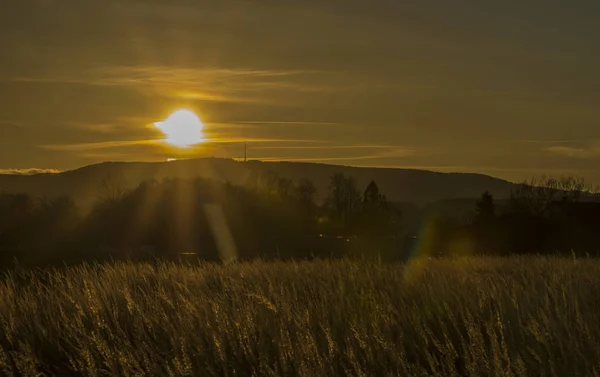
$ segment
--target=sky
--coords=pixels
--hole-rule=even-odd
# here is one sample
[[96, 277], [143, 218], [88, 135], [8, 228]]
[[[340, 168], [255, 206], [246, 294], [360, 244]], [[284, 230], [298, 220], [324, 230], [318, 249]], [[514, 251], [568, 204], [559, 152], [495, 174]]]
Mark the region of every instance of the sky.
[[[600, 3], [596, 0], [502, 0], [423, 0], [417, 1], [371, 0], [7, 0], [0, 7], [0, 173], [65, 170], [103, 161], [156, 161], [207, 156], [242, 158], [246, 139], [251, 159], [325, 162], [346, 165], [415, 168], [447, 172], [478, 172], [519, 182], [532, 176], [572, 174], [583, 177], [591, 184], [600, 185]], [[159, 142], [165, 136], [153, 125], [181, 107], [192, 110], [201, 118], [209, 142], [184, 151]]]

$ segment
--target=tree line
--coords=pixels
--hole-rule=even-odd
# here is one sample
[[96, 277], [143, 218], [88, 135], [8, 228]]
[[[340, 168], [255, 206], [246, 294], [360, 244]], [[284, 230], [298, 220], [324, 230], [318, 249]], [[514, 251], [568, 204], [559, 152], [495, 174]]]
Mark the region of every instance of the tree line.
[[224, 225], [233, 238], [237, 259], [265, 258], [312, 258], [356, 255], [361, 252], [380, 253], [385, 248], [391, 248], [391, 242], [400, 231], [397, 221], [399, 217], [373, 182], [361, 191], [353, 178], [340, 174], [333, 174], [326, 198], [319, 198], [317, 189], [311, 181], [305, 179], [295, 182], [270, 172], [252, 174], [245, 185], [237, 186], [230, 183], [198, 179], [170, 179], [145, 181], [133, 190], [125, 190], [124, 177], [109, 175], [98, 184], [97, 200], [89, 213], [83, 214], [74, 201], [66, 197], [52, 199], [40, 198], [25, 194], [0, 193], [0, 250], [3, 265], [14, 263], [47, 264], [69, 261], [114, 259], [121, 258], [144, 259], [151, 258], [220, 260], [218, 233], [207, 206], [217, 207], [226, 221]]
[[[497, 201], [489, 192], [484, 193], [471, 214], [465, 218], [432, 218], [422, 223], [420, 234], [412, 234], [401, 226], [402, 215], [394, 203], [390, 203], [374, 181], [360, 189], [352, 177], [340, 173], [332, 175], [326, 195], [320, 198], [314, 183], [305, 179], [295, 182], [271, 172], [256, 173], [242, 186], [201, 179], [171, 179], [146, 181], [130, 191], [124, 188], [123, 177], [112, 175], [99, 182], [96, 202], [89, 213], [83, 214], [71, 198], [39, 198], [25, 194], [0, 193], [0, 265], [27, 263], [37, 265], [124, 258], [137, 259], [157, 258], [218, 261], [223, 259], [220, 234], [228, 234], [236, 259], [264, 259], [353, 257], [403, 260], [418, 255], [431, 257], [482, 254], [495, 255], [538, 253], [572, 253], [599, 254], [600, 205], [582, 180], [573, 178], [533, 180], [518, 186], [509, 199]], [[215, 220], [213, 208], [217, 208], [223, 220]]]
[[483, 193], [471, 216], [461, 219], [439, 218], [432, 221], [430, 234], [431, 240], [423, 253], [430, 256], [471, 254], [505, 256], [512, 254], [542, 254], [582, 256], [600, 256], [600, 202], [597, 191], [586, 185], [583, 179], [568, 176], [560, 178], [535, 178], [518, 186], [507, 200], [498, 201], [488, 192]]

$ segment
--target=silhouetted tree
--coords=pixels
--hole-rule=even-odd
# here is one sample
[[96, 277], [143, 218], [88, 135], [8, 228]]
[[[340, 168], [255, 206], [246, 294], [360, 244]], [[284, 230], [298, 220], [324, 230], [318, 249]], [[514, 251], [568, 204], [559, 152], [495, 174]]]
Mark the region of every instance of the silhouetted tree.
[[98, 186], [97, 197], [97, 204], [109, 204], [114, 203], [122, 199], [127, 191], [125, 178], [121, 174], [113, 173], [109, 173], [105, 178], [101, 180]]
[[570, 214], [579, 202], [591, 198], [591, 191], [582, 179], [573, 177], [551, 178], [542, 177], [541, 179], [534, 178], [522, 184], [512, 192], [507, 206], [497, 216], [493, 199], [489, 193], [485, 193], [477, 204], [475, 220], [470, 226], [472, 235], [477, 241], [479, 251], [485, 253], [505, 254], [512, 253], [538, 253], [555, 252], [577, 243], [572, 240], [576, 238], [586, 238], [574, 230], [585, 228], [584, 223], [572, 226], [578, 222], [577, 217]]
[[302, 179], [298, 184], [295, 190], [295, 197], [301, 204], [305, 205], [314, 206], [316, 202], [317, 198], [318, 191], [313, 182], [307, 179]]
[[293, 182], [289, 179], [281, 177], [279, 177], [277, 181], [277, 194], [278, 194], [280, 198], [288, 198], [292, 196], [294, 187]]
[[28, 263], [48, 261], [55, 255], [62, 253], [62, 249], [69, 243], [73, 234], [81, 220], [75, 204], [72, 199], [66, 197], [48, 198], [40, 198], [22, 194], [0, 195], [0, 247], [3, 251], [0, 256], [3, 265], [8, 260], [15, 258], [21, 262]]
[[346, 227], [350, 224], [360, 205], [360, 194], [356, 186], [355, 180], [351, 177], [347, 177], [342, 173], [336, 173], [331, 178], [329, 189], [329, 194], [326, 200], [326, 205], [337, 219], [340, 221], [342, 226]]
[[357, 233], [370, 240], [371, 244], [376, 239], [381, 242], [390, 237], [395, 235], [399, 222], [398, 213], [389, 206], [385, 195], [381, 194], [377, 185], [374, 181], [371, 181], [364, 192], [359, 214], [359, 219], [355, 225]]
[[381, 194], [377, 185], [375, 181], [371, 181], [364, 193], [363, 196], [363, 203], [374, 203], [379, 204], [387, 201], [386, 200], [385, 197]]
[[2, 194], [0, 197], [0, 230], [2, 245], [4, 247], [19, 247], [35, 238], [33, 228], [38, 211], [38, 202], [33, 196], [26, 194]]
[[518, 188], [511, 193], [510, 202], [510, 212], [524, 212], [535, 216], [544, 214], [552, 204], [560, 201], [565, 202], [574, 202], [578, 201], [583, 197], [590, 195], [591, 189], [582, 178], [570, 176], [566, 176], [559, 178], [548, 177], [542, 176], [540, 179], [533, 177], [530, 181], [522, 183]]
[[270, 171], [266, 171], [261, 174], [259, 182], [259, 190], [269, 195], [277, 195], [278, 185], [280, 178], [278, 174], [274, 172]]
[[297, 186], [293, 188], [293, 199], [297, 215], [301, 224], [304, 233], [316, 233], [316, 228], [317, 206], [316, 201], [318, 192], [314, 184], [310, 180], [302, 179]]
[[481, 197], [479, 201], [477, 202], [476, 207], [476, 220], [480, 222], [483, 221], [488, 221], [496, 216], [496, 208], [493, 196], [487, 190]]

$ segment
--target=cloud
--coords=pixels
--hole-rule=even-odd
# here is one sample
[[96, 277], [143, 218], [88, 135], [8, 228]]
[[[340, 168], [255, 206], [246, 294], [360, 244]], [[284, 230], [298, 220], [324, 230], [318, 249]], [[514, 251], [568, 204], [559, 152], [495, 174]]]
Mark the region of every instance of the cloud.
[[245, 124], [268, 125], [297, 125], [320, 126], [324, 125], [329, 126], [343, 126], [347, 124], [339, 122], [330, 122], [308, 121], [237, 121], [230, 124]]
[[[288, 148], [284, 147], [280, 148], [275, 147], [253, 148], [256, 150], [279, 149], [283, 150], [296, 149], [306, 149], [321, 150], [326, 153], [313, 156], [268, 156], [252, 157], [255, 159], [266, 161], [294, 161], [317, 162], [348, 161], [371, 160], [393, 158], [399, 158], [418, 155], [423, 152], [412, 148], [369, 145], [347, 145], [343, 146], [337, 145], [325, 145], [319, 146], [307, 146], [303, 148], [302, 146]], [[326, 151], [344, 149], [350, 152], [368, 149], [372, 149], [376, 151], [369, 154], [353, 154], [346, 156], [339, 156], [339, 154], [332, 156], [328, 156]]]
[[270, 83], [274, 82], [266, 80], [283, 80], [287, 77], [296, 77], [302, 75], [319, 73], [319, 71], [285, 70], [261, 70], [239, 69], [205, 68], [201, 69], [166, 66], [115, 66], [91, 70], [82, 75], [55, 77], [14, 77], [9, 81], [18, 82], [49, 83], [57, 82], [96, 85], [108, 85], [125, 86], [147, 84], [166, 84], [174, 86], [206, 83], [207, 80], [214, 81], [230, 82], [250, 78], [257, 80], [259, 86], [265, 82]]
[[325, 150], [334, 149], [370, 149], [391, 150], [399, 152], [400, 151], [407, 154], [414, 152], [416, 153], [416, 150], [412, 149], [393, 146], [379, 145], [330, 145], [323, 143], [326, 145], [313, 145], [291, 146], [269, 146], [259, 147], [256, 149], [297, 149], [301, 150], [306, 149], [327, 149]]
[[47, 150], [66, 151], [81, 151], [98, 150], [116, 148], [137, 146], [144, 145], [157, 145], [162, 141], [158, 140], [136, 140], [132, 141], [110, 141], [87, 143], [61, 144], [52, 144], [39, 146], [42, 148]]
[[[123, 148], [139, 146], [159, 146], [164, 144], [164, 140], [142, 140], [120, 141], [110, 141], [83, 143], [63, 144], [55, 144], [41, 145], [40, 147], [47, 150], [85, 152], [92, 150], [101, 150], [117, 148]], [[229, 138], [208, 138], [202, 143], [197, 145], [211, 144], [248, 143], [323, 143], [322, 141], [314, 140], [290, 139], [262, 138], [240, 138], [231, 137]]]
[[14, 128], [18, 128], [22, 127], [22, 124], [20, 122], [4, 120], [0, 120], [0, 126], [4, 126]]
[[578, 140], [523, 140], [520, 142], [524, 143], [537, 144], [568, 144], [581, 142]]
[[391, 156], [381, 155], [372, 155], [370, 156], [359, 156], [337, 157], [291, 157], [293, 158], [285, 157], [262, 157], [252, 158], [252, 160], [268, 161], [275, 162], [283, 161], [306, 162], [322, 162], [324, 163], [334, 161], [352, 161], [378, 159], [385, 158]]
[[111, 161], [129, 162], [138, 161], [163, 161], [164, 159], [155, 158], [146, 156], [142, 159], [139, 154], [131, 153], [100, 152], [93, 151], [95, 152], [86, 152], [79, 154], [79, 157], [86, 159], [100, 161], [104, 162]]
[[118, 133], [123, 131], [122, 126], [116, 124], [104, 123], [83, 123], [65, 122], [64, 125], [71, 128], [88, 131], [90, 132], [102, 134], [111, 134]]
[[24, 175], [45, 174], [54, 174], [61, 173], [61, 171], [56, 169], [31, 168], [26, 168], [28, 169], [0, 169], [0, 174], [11, 175]]
[[256, 137], [272, 137], [275, 135], [286, 138], [291, 135], [302, 135], [306, 138], [312, 138], [330, 141], [332, 132], [337, 133], [343, 130], [348, 130], [351, 128], [355, 131], [361, 128], [353, 124], [338, 122], [312, 121], [300, 120], [298, 121], [235, 121], [205, 122], [205, 131], [209, 134], [220, 137], [234, 136], [251, 134]]
[[553, 146], [544, 149], [545, 151], [563, 156], [572, 158], [587, 159], [593, 158], [600, 157], [600, 146], [584, 147]]
[[381, 167], [404, 169], [412, 169], [438, 171], [449, 173], [457, 173], [468, 174], [480, 172], [481, 174], [504, 173], [526, 173], [528, 177], [535, 176], [536, 174], [561, 175], [566, 171], [560, 168], [525, 168], [503, 167], [486, 166], [476, 165], [450, 165], [452, 164], [445, 165], [441, 164], [423, 165], [407, 165], [389, 164]]
[[[207, 138], [206, 143], [228, 144], [231, 143], [306, 143], [325, 144], [325, 142], [321, 140], [299, 139], [272, 138], [254, 138], [232, 137], [220, 137], [218, 138]], [[322, 145], [320, 148], [327, 147]]]
[[201, 100], [223, 102], [245, 102], [252, 103], [268, 101], [274, 99], [267, 94], [274, 91], [299, 92], [313, 93], [318, 92], [330, 92], [338, 90], [348, 89], [347, 85], [328, 85], [323, 78], [324, 72], [307, 70], [262, 70], [239, 68], [234, 69], [220, 68], [204, 68], [200, 69], [165, 66], [114, 66], [89, 71], [80, 75], [66, 75], [55, 77], [20, 77], [10, 78], [10, 82], [77, 84], [95, 86], [114, 86], [131, 88], [144, 93], [169, 97], [193, 100]]

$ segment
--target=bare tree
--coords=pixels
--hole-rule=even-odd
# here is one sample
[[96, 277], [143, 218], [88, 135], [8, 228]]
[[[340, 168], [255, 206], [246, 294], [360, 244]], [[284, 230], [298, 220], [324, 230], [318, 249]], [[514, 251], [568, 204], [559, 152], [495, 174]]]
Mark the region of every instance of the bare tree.
[[347, 177], [342, 173], [336, 173], [331, 178], [329, 189], [329, 195], [326, 202], [327, 206], [335, 213], [344, 224], [348, 224], [360, 204], [361, 200], [360, 193], [357, 188], [355, 181], [352, 177]]
[[590, 186], [586, 184], [583, 178], [571, 176], [565, 176], [557, 178], [543, 176], [539, 178], [534, 177], [529, 181], [522, 184], [515, 190], [511, 194], [511, 204], [514, 209], [528, 212], [534, 214], [541, 214], [547, 210], [553, 203], [562, 202], [575, 202], [593, 193], [593, 191]]
[[302, 179], [298, 184], [295, 190], [296, 198], [302, 203], [306, 205], [311, 205], [311, 206], [315, 205], [317, 198], [318, 191], [313, 182], [307, 179]]
[[280, 177], [277, 182], [277, 193], [278, 193], [280, 197], [285, 198], [289, 197], [292, 195], [293, 191], [293, 182], [289, 179], [281, 177]]
[[127, 191], [125, 178], [121, 174], [115, 173], [109, 173], [105, 178], [101, 180], [98, 187], [97, 198], [97, 202], [102, 204], [107, 203], [115, 203], [123, 197]]
[[275, 195], [278, 193], [280, 177], [278, 174], [272, 171], [263, 171], [260, 175], [256, 175], [255, 179], [256, 181], [256, 188], [258, 191], [268, 195]]
[[476, 220], [482, 222], [488, 221], [496, 216], [496, 208], [492, 194], [489, 193], [489, 191], [485, 191], [482, 195], [480, 199], [476, 204]]

